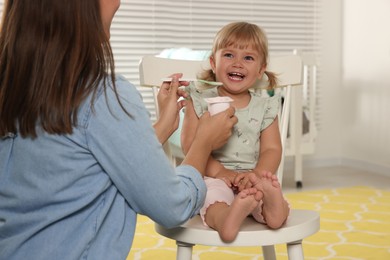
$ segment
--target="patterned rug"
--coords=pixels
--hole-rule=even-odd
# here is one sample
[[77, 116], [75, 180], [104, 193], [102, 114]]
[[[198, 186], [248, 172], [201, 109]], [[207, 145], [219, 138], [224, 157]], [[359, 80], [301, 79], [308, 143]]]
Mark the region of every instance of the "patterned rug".
[[[309, 191], [286, 194], [292, 208], [301, 209], [310, 209], [319, 211], [321, 216], [321, 228], [319, 232], [303, 241], [303, 246], [305, 259], [353, 260], [357, 259], [390, 260], [390, 190], [381, 190], [369, 187], [361, 186], [326, 190]], [[175, 242], [161, 236], [155, 232], [153, 222], [145, 216], [139, 216], [135, 238], [132, 249], [127, 260], [166, 260], [175, 259], [176, 247]], [[261, 251], [258, 247], [216, 247], [194, 246], [193, 260], [258, 260], [263, 259]], [[284, 245], [276, 245], [277, 259], [287, 259], [287, 252]]]

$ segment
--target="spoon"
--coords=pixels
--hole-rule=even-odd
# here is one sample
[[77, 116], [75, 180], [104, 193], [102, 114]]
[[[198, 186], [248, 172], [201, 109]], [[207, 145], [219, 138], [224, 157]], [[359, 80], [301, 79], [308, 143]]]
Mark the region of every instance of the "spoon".
[[[210, 81], [199, 79], [192, 79], [180, 78], [179, 81], [184, 81], [195, 82], [199, 82], [210, 85], [215, 86], [220, 86], [224, 84], [221, 82]], [[172, 78], [163, 78], [160, 80], [167, 82], [171, 82], [172, 80]]]

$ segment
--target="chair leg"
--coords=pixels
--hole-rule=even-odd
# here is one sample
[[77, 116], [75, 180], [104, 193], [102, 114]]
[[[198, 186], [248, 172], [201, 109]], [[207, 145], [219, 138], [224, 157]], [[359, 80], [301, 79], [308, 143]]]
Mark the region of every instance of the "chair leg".
[[302, 240], [300, 240], [298, 241], [292, 242], [287, 244], [287, 248], [288, 258], [290, 260], [302, 260], [304, 259], [303, 252], [302, 244]]
[[176, 241], [177, 247], [177, 253], [176, 260], [191, 260], [192, 258], [192, 254], [193, 246], [195, 245], [191, 244], [185, 243], [184, 242]]
[[264, 260], [276, 260], [276, 258], [275, 249], [273, 245], [271, 246], [262, 246], [263, 256]]

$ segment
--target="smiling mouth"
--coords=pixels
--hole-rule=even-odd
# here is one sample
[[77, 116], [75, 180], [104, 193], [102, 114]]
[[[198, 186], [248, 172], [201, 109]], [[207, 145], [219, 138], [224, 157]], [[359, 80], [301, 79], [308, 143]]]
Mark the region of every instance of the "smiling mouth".
[[228, 73], [229, 78], [233, 80], [243, 80], [245, 77], [246, 76], [240, 73], [234, 72], [230, 73]]

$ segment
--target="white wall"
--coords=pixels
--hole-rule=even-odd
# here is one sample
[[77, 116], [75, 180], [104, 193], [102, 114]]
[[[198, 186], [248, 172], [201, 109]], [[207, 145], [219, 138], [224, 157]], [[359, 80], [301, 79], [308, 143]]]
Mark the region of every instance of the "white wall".
[[390, 174], [390, 118], [388, 114], [390, 110], [390, 14], [390, 0], [343, 0], [322, 0], [321, 16], [323, 25], [321, 30], [323, 51], [320, 61], [322, 67], [321, 86], [322, 97], [321, 110], [323, 119], [322, 128], [319, 134], [316, 154], [309, 159], [317, 163], [328, 164], [347, 164], [380, 172]]
[[338, 92], [341, 82], [341, 60], [342, 32], [341, 28], [342, 6], [340, 0], [321, 0], [320, 14], [321, 20], [319, 22], [321, 26], [320, 31], [320, 36], [322, 52], [319, 58], [320, 72], [320, 84], [319, 95], [321, 98], [319, 103], [321, 120], [320, 125], [320, 130], [318, 133], [316, 149], [315, 155], [309, 160], [319, 164], [334, 164], [339, 163], [341, 154], [341, 117], [340, 108], [341, 98]]
[[355, 160], [372, 163], [376, 165], [390, 168], [390, 60], [390, 0], [344, 0], [344, 16], [343, 23], [344, 27], [343, 52], [343, 76], [342, 93], [348, 97], [341, 106], [343, 110], [342, 156]]

